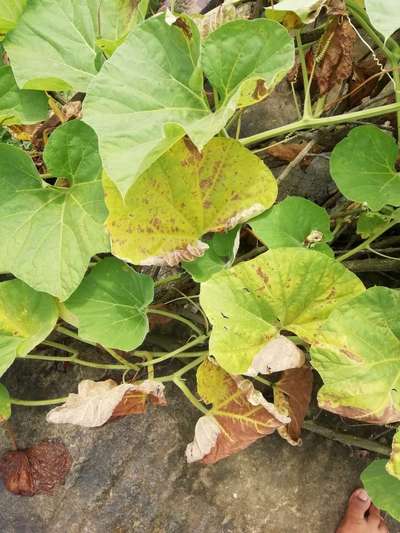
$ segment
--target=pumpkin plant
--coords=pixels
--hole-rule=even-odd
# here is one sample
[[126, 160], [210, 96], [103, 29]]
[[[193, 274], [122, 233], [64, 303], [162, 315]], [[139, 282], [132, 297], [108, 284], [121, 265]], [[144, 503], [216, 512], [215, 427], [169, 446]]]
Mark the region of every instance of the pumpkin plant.
[[[395, 239], [400, 219], [400, 175], [398, 171], [400, 112], [400, 47], [394, 34], [400, 27], [395, 1], [282, 0], [256, 14], [225, 3], [206, 13], [193, 1], [184, 14], [164, 5], [159, 11], [147, 1], [0, 0], [0, 27], [2, 62], [0, 69], [0, 240], [0, 377], [18, 360], [36, 360], [80, 365], [109, 371], [114, 378], [102, 382], [82, 381], [68, 397], [33, 400], [16, 398], [0, 385], [0, 418], [5, 424], [15, 406], [59, 405], [48, 412], [47, 421], [97, 427], [116, 417], [145, 412], [147, 401], [159, 406], [166, 403], [164, 384], [173, 383], [201, 413], [186, 452], [188, 462], [213, 463], [276, 431], [292, 445], [300, 444], [302, 427], [324, 433], [308, 415], [310, 402], [340, 416], [396, 428], [400, 418], [400, 299], [397, 288], [375, 286], [359, 275], [352, 256], [377, 255], [396, 272], [398, 257], [389, 256], [382, 242]], [[277, 202], [279, 182], [259, 153], [288, 143], [292, 135], [341, 125], [349, 129], [330, 154], [330, 171], [337, 188], [336, 205], [322, 206], [297, 195]], [[391, 103], [332, 113], [332, 87], [351, 78], [351, 48], [357, 39], [373, 41], [387, 64], [394, 97]], [[243, 137], [239, 127], [246, 108], [265, 100], [287, 76], [291, 80], [300, 117], [295, 122]], [[394, 437], [391, 459], [372, 462], [361, 478], [374, 502], [400, 520], [399, 429]], [[173, 350], [157, 351], [150, 332], [157, 322], [177, 322], [181, 341]], [[349, 126], [384, 116], [398, 122], [394, 135], [375, 124]], [[43, 491], [44, 481], [37, 476], [37, 488], [14, 486], [1, 467], [8, 489], [28, 495]], [[353, 437], [351, 443], [385, 455], [386, 447]], [[59, 462], [62, 482], [70, 463], [68, 453], [62, 449]], [[302, 42], [307, 26], [319, 22], [315, 40]], [[323, 380], [315, 400], [312, 396], [314, 374]], [[189, 387], [186, 377], [196, 371], [197, 394]], [[92, 346], [95, 357], [81, 355], [83, 345]], [[34, 468], [33, 447], [23, 457]], [[178, 296], [167, 302], [163, 294], [176, 289]], [[307, 154], [302, 148], [288, 170]], [[297, 102], [296, 91], [304, 94], [303, 106]], [[347, 443], [345, 434], [335, 433], [335, 438]]]

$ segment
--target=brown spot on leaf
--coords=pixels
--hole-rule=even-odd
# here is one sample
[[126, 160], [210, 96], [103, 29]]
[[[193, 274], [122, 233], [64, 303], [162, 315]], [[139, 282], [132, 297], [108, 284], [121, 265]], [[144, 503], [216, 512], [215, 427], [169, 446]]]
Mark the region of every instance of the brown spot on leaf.
[[190, 40], [192, 37], [192, 32], [190, 27], [184, 19], [180, 17], [181, 18], [177, 18], [175, 22], [172, 24], [180, 28], [188, 39]]
[[200, 181], [200, 187], [202, 190], [210, 188], [212, 185], [212, 181], [209, 177], [208, 179], [204, 179]]
[[265, 285], [267, 285], [269, 281], [269, 278], [267, 274], [258, 266], [256, 269], [256, 272], [258, 276], [262, 279]]
[[265, 80], [260, 79], [256, 81], [256, 86], [252, 95], [255, 100], [259, 100], [266, 96], [268, 92], [265, 84]]
[[28, 449], [8, 452], [1, 457], [0, 464], [0, 476], [3, 481], [6, 488], [12, 493], [25, 496], [32, 496], [36, 494], [50, 494], [56, 486], [64, 483], [65, 478], [71, 467], [72, 461], [70, 454], [61, 441], [55, 440], [47, 440], [39, 443]]

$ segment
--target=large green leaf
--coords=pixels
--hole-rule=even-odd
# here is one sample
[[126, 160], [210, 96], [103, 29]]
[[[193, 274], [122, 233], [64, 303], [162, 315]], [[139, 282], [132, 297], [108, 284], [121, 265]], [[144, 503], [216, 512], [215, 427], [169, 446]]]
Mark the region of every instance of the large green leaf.
[[58, 316], [58, 311], [55, 299], [46, 294], [37, 292], [18, 279], [0, 283], [0, 377], [13, 362], [17, 356], [24, 356], [49, 335], [55, 326]]
[[342, 194], [351, 200], [367, 204], [372, 210], [377, 211], [387, 204], [400, 206], [400, 175], [395, 168], [398, 152], [397, 144], [391, 135], [372, 125], [358, 127], [352, 130], [347, 137], [336, 146], [332, 153], [330, 164], [331, 174]]
[[4, 422], [4, 421], [9, 419], [11, 415], [11, 402], [9, 393], [7, 389], [4, 385], [0, 384], [0, 423]]
[[0, 41], [7, 32], [14, 28], [18, 21], [18, 20], [25, 8], [28, 0], [0, 0]]
[[153, 301], [154, 291], [154, 284], [152, 278], [146, 275], [138, 273], [121, 261], [114, 258], [106, 258], [96, 265], [74, 293], [65, 303], [66, 308], [77, 318], [79, 333], [82, 338], [112, 348], [128, 351], [134, 349], [142, 343], [149, 329], [146, 308]]
[[326, 210], [314, 203], [304, 198], [298, 197], [289, 197], [284, 200], [256, 218], [248, 222], [259, 239], [267, 245], [270, 249], [282, 247], [310, 247], [318, 251], [332, 255], [332, 251], [329, 246], [325, 243], [332, 238], [332, 234], [330, 230], [330, 219]]
[[113, 254], [136, 264], [176, 264], [183, 260], [191, 260], [203, 254], [207, 246], [198, 240], [208, 232], [218, 232], [230, 229], [271, 206], [277, 196], [277, 187], [273, 175], [260, 159], [236, 141], [219, 137], [211, 140], [200, 154], [192, 144], [186, 140], [180, 141], [136, 181], [124, 199], [109, 178], [104, 180], [107, 206], [109, 211], [107, 226], [111, 236]]
[[396, 30], [400, 28], [400, 13], [398, 0], [365, 0], [365, 6], [369, 17], [372, 24], [387, 40]]
[[16, 83], [10, 66], [0, 66], [0, 124], [4, 125], [19, 124], [32, 124], [46, 119], [48, 114], [47, 96], [42, 92], [19, 89]]
[[386, 471], [391, 475], [399, 479], [400, 481], [400, 429], [398, 428], [393, 438], [392, 445], [392, 450], [390, 459], [386, 465]]
[[[220, 89], [222, 83], [228, 82], [227, 76], [232, 75], [224, 101], [214, 114], [210, 111], [203, 92], [203, 78], [200, 66], [200, 37], [196, 25], [184, 15], [173, 24], [167, 24], [164, 13], [147, 20], [135, 28], [102, 69], [90, 86], [84, 104], [84, 119], [98, 133], [101, 155], [106, 172], [117, 185], [120, 191], [125, 194], [137, 178], [174, 144], [187, 133], [199, 150], [217, 133], [221, 130], [235, 110], [244, 80], [266, 79], [270, 88], [285, 75], [293, 62], [293, 43], [287, 32], [277, 24], [269, 21], [240, 21], [240, 28], [227, 24], [230, 30], [218, 35], [217, 41], [207, 41], [203, 56], [206, 73]], [[257, 48], [257, 53], [248, 52], [238, 64], [240, 70], [234, 69], [233, 62], [237, 57], [228, 46], [232, 45], [232, 40], [239, 39], [242, 44], [245, 38]], [[261, 38], [267, 52], [271, 53], [271, 61], [259, 50]], [[224, 67], [223, 74], [216, 76], [221, 64], [230, 66], [230, 70]], [[262, 61], [258, 62], [257, 55], [261, 55]]]
[[289, 331], [310, 343], [318, 337], [318, 329], [336, 306], [348, 300], [364, 291], [364, 286], [358, 278], [339, 263], [323, 254], [302, 248], [282, 248], [269, 251], [248, 262], [240, 264], [227, 271], [222, 271], [201, 286], [200, 302], [213, 326], [210, 342], [210, 352], [226, 370], [234, 374], [247, 372], [256, 356], [261, 356], [272, 340], [276, 338], [283, 329]]
[[67, 179], [69, 187], [50, 186], [43, 182], [28, 155], [18, 148], [10, 145], [0, 145], [0, 271], [11, 272], [37, 290], [47, 292], [64, 300], [76, 289], [83, 277], [92, 255], [109, 250], [109, 242], [104, 227], [106, 212], [101, 181], [101, 163], [98, 155], [96, 135], [88, 126], [78, 120], [64, 124], [53, 133], [46, 147], [44, 157], [48, 170], [52, 175]]
[[359, 218], [357, 222], [357, 232], [363, 239], [367, 239], [379, 231], [389, 223], [390, 217], [381, 214], [376, 212], [367, 211], [362, 213]]
[[95, 33], [92, 16], [87, 2], [80, 0], [30, 0], [14, 31], [9, 33], [4, 42], [4, 46], [9, 57], [18, 86], [25, 89], [62, 91], [73, 90], [86, 91], [88, 84], [97, 72], [96, 64]]
[[225, 24], [210, 34], [205, 43], [202, 62], [206, 76], [214, 88], [218, 91], [221, 102], [220, 106], [228, 105], [232, 99], [238, 106], [250, 105], [267, 96], [284, 77], [294, 64], [294, 52], [293, 41], [286, 30], [278, 23], [261, 19], [251, 20], [237, 20]]
[[216, 273], [231, 266], [236, 256], [237, 250], [239, 246], [240, 232], [240, 226], [228, 232], [216, 233], [212, 237], [207, 243], [208, 247], [203, 256], [189, 262], [183, 262], [182, 266], [192, 277], [197, 282], [203, 282], [208, 280]]
[[363, 472], [361, 475], [361, 479], [365, 488], [372, 500], [375, 506], [383, 511], [387, 512], [394, 518], [400, 522], [400, 480], [388, 474], [385, 468], [386, 460], [382, 459], [373, 461]]
[[129, 31], [137, 24], [143, 21], [145, 18], [149, 2], [149, 0], [88, 0], [88, 4], [92, 14], [96, 35], [96, 44], [109, 57], [125, 39]]
[[382, 287], [374, 287], [337, 309], [321, 327], [320, 334], [312, 348], [312, 363], [325, 382], [318, 395], [319, 405], [323, 408], [349, 417], [379, 423], [386, 423], [400, 420], [400, 295], [398, 291]]

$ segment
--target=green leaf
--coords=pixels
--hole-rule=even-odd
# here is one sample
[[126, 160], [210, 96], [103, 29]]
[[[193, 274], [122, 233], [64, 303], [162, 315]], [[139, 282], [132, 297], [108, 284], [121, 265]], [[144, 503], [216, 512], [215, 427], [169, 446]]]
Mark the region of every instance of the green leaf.
[[27, 0], [0, 0], [0, 41], [7, 32], [13, 29], [16, 25], [27, 4]]
[[375, 506], [387, 513], [400, 522], [400, 481], [386, 472], [385, 467], [386, 460], [382, 459], [373, 461], [363, 472], [361, 475], [361, 479], [364, 486]]
[[382, 228], [387, 225], [388, 221], [388, 217], [379, 213], [373, 212], [368, 211], [361, 214], [357, 222], [357, 232], [363, 239], [367, 239], [376, 233]]
[[398, 428], [393, 438], [392, 445], [392, 451], [391, 456], [389, 461], [386, 465], [386, 471], [391, 475], [399, 479], [400, 481], [400, 429]]
[[293, 41], [286, 29], [276, 22], [261, 19], [251, 20], [238, 20], [227, 23], [209, 35], [204, 45], [202, 62], [205, 74], [211, 84], [218, 92], [221, 102], [221, 106], [227, 105], [232, 98], [236, 105], [245, 106], [253, 104], [269, 95], [275, 87], [285, 76], [292, 67], [294, 62], [294, 48]]
[[11, 417], [11, 402], [9, 393], [7, 389], [4, 385], [0, 384], [0, 423], [1, 423], [7, 420]]
[[330, 219], [326, 210], [314, 203], [304, 198], [298, 197], [287, 197], [287, 198], [264, 213], [249, 222], [250, 225], [258, 238], [271, 249], [283, 247], [309, 247], [333, 257], [332, 249], [325, 243], [330, 241], [332, 237], [330, 229]]
[[323, 408], [341, 415], [374, 423], [388, 423], [400, 420], [400, 295], [398, 291], [382, 287], [373, 287], [336, 310], [322, 326], [319, 335], [312, 348], [312, 364], [320, 374], [324, 383], [318, 394], [319, 405]]
[[58, 177], [68, 180], [68, 187], [50, 186], [42, 181], [34, 165], [28, 155], [18, 148], [10, 145], [0, 145], [0, 242], [0, 271], [10, 272], [37, 290], [47, 292], [64, 300], [77, 288], [83, 277], [92, 255], [109, 250], [109, 241], [104, 228], [104, 222], [107, 214], [101, 181], [101, 164], [97, 149], [97, 140], [93, 130], [80, 121], [71, 121], [60, 127], [52, 134], [44, 152], [44, 159], [49, 172]]
[[228, 230], [271, 206], [277, 196], [277, 187], [273, 175], [260, 159], [235, 140], [218, 137], [208, 143], [201, 155], [187, 139], [178, 143], [166, 153], [132, 186], [124, 200], [111, 180], [105, 177], [104, 182], [108, 211], [107, 227], [111, 236], [113, 254], [135, 264], [165, 264], [174, 265], [183, 260], [189, 261], [203, 254], [208, 245], [198, 240], [207, 233]]
[[235, 258], [239, 244], [240, 231], [240, 227], [227, 232], [219, 233], [214, 234], [210, 241], [207, 242], [209, 248], [205, 251], [204, 255], [190, 262], [183, 262], [182, 266], [192, 277], [197, 282], [203, 282], [208, 280], [216, 273], [231, 266]]
[[96, 64], [95, 33], [92, 16], [87, 3], [83, 1], [69, 0], [30, 0], [14, 31], [8, 34], [4, 42], [4, 46], [9, 57], [18, 86], [23, 89], [62, 91], [74, 90], [84, 92], [97, 72]]
[[102, 0], [88, 0], [88, 4], [92, 14], [96, 35], [96, 44], [109, 58], [125, 39], [129, 31], [144, 20], [148, 9], [149, 0], [108, 0], [105, 2]]
[[280, 2], [272, 7], [267, 7], [265, 11], [266, 13], [266, 17], [284, 24], [287, 28], [293, 28], [298, 27], [304, 24], [308, 24], [314, 21], [318, 16], [323, 6], [327, 0], [281, 0]]
[[11, 365], [16, 357], [26, 355], [49, 335], [55, 326], [58, 318], [58, 311], [55, 299], [46, 294], [37, 292], [18, 279], [0, 283], [0, 377]]
[[354, 128], [346, 138], [337, 145], [333, 151], [330, 162], [330, 168], [332, 176], [342, 194], [350, 200], [367, 204], [371, 210], [378, 211], [387, 204], [400, 206], [400, 175], [395, 168], [398, 152], [397, 144], [392, 136], [372, 125], [367, 125]]
[[[203, 79], [200, 62], [200, 37], [197, 27], [187, 16], [181, 16], [174, 24], [167, 24], [164, 13], [147, 20], [135, 28], [102, 69], [90, 86], [84, 104], [84, 120], [93, 127], [98, 135], [101, 155], [106, 172], [124, 196], [139, 176], [151, 166], [158, 158], [187, 133], [199, 150], [223, 128], [234, 112], [240, 96], [243, 82], [253, 84], [255, 79], [266, 79], [270, 89], [286, 74], [293, 62], [294, 45], [286, 30], [275, 23], [264, 21], [239, 21], [240, 27], [227, 24], [222, 29], [229, 26], [230, 30], [222, 33], [214, 32], [206, 42], [203, 56], [207, 77], [221, 89], [221, 84], [227, 81], [226, 76], [232, 75], [232, 81], [219, 109], [213, 113], [209, 109], [203, 90]], [[233, 63], [237, 58], [230, 48], [233, 42], [236, 51], [246, 38], [257, 48], [257, 54], [246, 45], [247, 55], [238, 64], [239, 70], [233, 69]], [[221, 64], [225, 65], [221, 75], [216, 74]], [[265, 50], [260, 52], [261, 43]], [[268, 52], [271, 56], [268, 63]]]
[[46, 119], [48, 115], [47, 96], [42, 92], [19, 89], [16, 83], [10, 66], [0, 66], [0, 124], [4, 125], [23, 124], [31, 124], [39, 122]]
[[112, 348], [129, 351], [141, 345], [149, 329], [146, 308], [153, 301], [154, 293], [154, 284], [152, 278], [146, 275], [138, 273], [121, 261], [114, 258], [106, 258], [96, 265], [74, 293], [65, 303], [66, 308], [77, 317], [79, 333], [82, 338]]
[[226, 271], [222, 271], [201, 286], [200, 302], [213, 326], [210, 342], [210, 352], [227, 371], [236, 374], [248, 372], [255, 358], [262, 355], [271, 341], [279, 338], [280, 331], [289, 331], [310, 343], [318, 337], [318, 329], [335, 307], [364, 291], [364, 286], [358, 278], [339, 263], [323, 254], [300, 248], [282, 248], [269, 251], [248, 262], [242, 263]]
[[373, 26], [387, 39], [398, 29], [400, 28], [400, 18], [399, 5], [397, 0], [365, 0], [365, 5], [368, 15]]

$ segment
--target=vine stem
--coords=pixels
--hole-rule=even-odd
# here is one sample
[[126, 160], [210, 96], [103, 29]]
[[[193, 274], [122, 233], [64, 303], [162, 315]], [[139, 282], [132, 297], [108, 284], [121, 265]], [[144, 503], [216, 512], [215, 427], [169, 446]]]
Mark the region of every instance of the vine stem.
[[10, 399], [11, 405], [29, 406], [35, 407], [51, 405], [64, 403], [67, 399], [67, 397], [62, 397], [58, 398], [43, 400], [24, 400], [13, 398]]
[[41, 360], [51, 362], [66, 362], [88, 367], [109, 370], [125, 370], [128, 368], [126, 365], [118, 364], [105, 364], [88, 361], [83, 360], [77, 357], [72, 356], [68, 357], [64, 357], [50, 356], [38, 354], [29, 354], [25, 356], [22, 359]]
[[[167, 360], [185, 352], [190, 348], [199, 344], [201, 344], [207, 340], [209, 336], [201, 335], [192, 341], [177, 349], [173, 351], [156, 358], [138, 363], [138, 367], [144, 367], [156, 364]], [[204, 357], [208, 355], [208, 351], [201, 352], [200, 357]]]
[[391, 452], [390, 448], [386, 446], [370, 440], [358, 437], [357, 436], [337, 431], [317, 424], [311, 420], [305, 420], [303, 424], [303, 428], [311, 432], [332, 440], [336, 441], [349, 446], [353, 446], [367, 450], [385, 456], [390, 456]]
[[180, 388], [180, 389], [189, 401], [199, 410], [203, 413], [203, 414], [208, 415], [209, 413], [208, 409], [196, 398], [181, 378], [175, 378], [173, 381], [176, 386]]
[[301, 39], [301, 34], [300, 30], [296, 30], [296, 38], [302, 74], [303, 80], [304, 94], [305, 96], [303, 112], [303, 119], [312, 119], [312, 109], [310, 95], [310, 85], [303, 47]]
[[309, 119], [302, 119], [293, 123], [269, 130], [247, 137], [238, 140], [245, 146], [257, 144], [275, 137], [286, 135], [290, 133], [302, 130], [342, 124], [354, 122], [400, 111], [400, 103], [394, 103], [376, 107], [371, 109], [367, 109], [355, 112], [346, 113], [334, 116]]
[[123, 368], [128, 368], [134, 370], [139, 370], [139, 367], [135, 364], [131, 363], [121, 356], [114, 350], [110, 348], [103, 346], [104, 350], [112, 357], [122, 365], [125, 367]]
[[363, 250], [369, 248], [369, 245], [389, 229], [400, 222], [397, 220], [393, 220], [387, 224], [376, 233], [356, 247], [337, 258], [338, 262], [343, 262], [354, 255]]
[[152, 307], [148, 308], [147, 313], [157, 315], [164, 316], [180, 322], [191, 328], [198, 335], [202, 335], [202, 332], [193, 322], [186, 318], [174, 313]]

